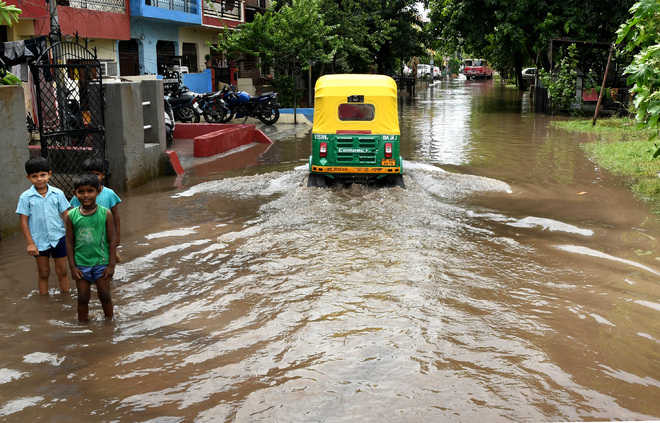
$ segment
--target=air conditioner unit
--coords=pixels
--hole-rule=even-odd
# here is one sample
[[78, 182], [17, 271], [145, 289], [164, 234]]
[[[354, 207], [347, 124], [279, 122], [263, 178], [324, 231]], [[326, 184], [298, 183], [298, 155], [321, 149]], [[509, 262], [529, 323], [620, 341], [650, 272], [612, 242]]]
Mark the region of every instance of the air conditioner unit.
[[107, 77], [111, 77], [118, 76], [119, 72], [118, 65], [118, 63], [113, 61], [104, 61], [100, 62], [102, 76]]

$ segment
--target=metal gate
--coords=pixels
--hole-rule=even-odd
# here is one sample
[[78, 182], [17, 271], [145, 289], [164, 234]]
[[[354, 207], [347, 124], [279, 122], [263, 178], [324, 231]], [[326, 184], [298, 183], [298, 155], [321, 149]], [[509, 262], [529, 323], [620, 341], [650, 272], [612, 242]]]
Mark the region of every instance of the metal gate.
[[62, 41], [52, 44], [31, 66], [36, 90], [38, 123], [41, 145], [41, 155], [49, 159], [53, 173], [52, 183], [69, 195], [73, 194], [73, 178], [82, 171], [82, 162], [88, 158], [100, 158], [105, 160], [104, 105], [101, 66], [96, 54], [77, 42]]

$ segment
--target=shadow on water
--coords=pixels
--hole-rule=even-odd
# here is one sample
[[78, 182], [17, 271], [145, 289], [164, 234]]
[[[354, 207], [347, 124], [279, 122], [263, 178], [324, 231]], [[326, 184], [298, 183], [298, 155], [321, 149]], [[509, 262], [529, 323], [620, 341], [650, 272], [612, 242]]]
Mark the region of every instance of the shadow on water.
[[5, 297], [0, 329], [4, 347], [0, 362], [0, 416], [22, 422], [41, 418], [148, 421], [328, 421], [531, 420], [650, 419], [660, 414], [656, 399], [660, 393], [658, 302], [659, 227], [620, 185], [590, 165], [572, 140], [548, 127], [546, 118], [525, 113], [520, 95], [486, 83], [455, 81], [442, 83], [401, 107], [407, 189], [378, 189], [358, 184], [324, 189], [306, 187], [308, 140], [297, 135], [279, 140], [252, 170], [191, 177], [183, 188], [164, 191], [151, 187], [127, 198], [121, 215], [127, 229], [122, 253], [127, 259], [117, 268], [114, 294], [118, 315], [112, 324], [103, 324], [98, 303], [93, 304], [94, 321], [87, 327], [74, 323], [74, 296], [38, 297], [30, 284], [33, 263], [22, 255], [19, 242], [0, 245], [1, 294]]

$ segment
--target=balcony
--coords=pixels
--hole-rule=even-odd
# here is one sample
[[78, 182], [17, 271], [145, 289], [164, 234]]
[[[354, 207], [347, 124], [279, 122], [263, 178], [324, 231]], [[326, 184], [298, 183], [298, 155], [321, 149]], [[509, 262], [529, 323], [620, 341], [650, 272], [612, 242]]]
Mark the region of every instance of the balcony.
[[126, 9], [125, 2], [124, 0], [57, 0], [57, 4], [60, 6], [65, 6], [80, 9], [84, 9], [93, 11], [117, 13], [125, 13]]
[[193, 0], [145, 0], [145, 4], [148, 6], [152, 6], [168, 10], [194, 14], [198, 14], [197, 7], [197, 1]]
[[219, 19], [228, 19], [238, 21], [242, 21], [242, 1], [232, 0], [211, 0], [204, 2], [204, 15], [207, 17]]
[[248, 8], [254, 9], [265, 10], [267, 6], [267, 1], [265, 0], [245, 0], [245, 7]]

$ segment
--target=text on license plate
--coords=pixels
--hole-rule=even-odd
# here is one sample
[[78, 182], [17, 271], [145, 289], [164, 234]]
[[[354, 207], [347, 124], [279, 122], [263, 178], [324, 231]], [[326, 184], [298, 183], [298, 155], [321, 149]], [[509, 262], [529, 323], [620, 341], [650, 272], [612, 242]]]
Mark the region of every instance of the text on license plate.
[[396, 161], [393, 159], [382, 159], [381, 166], [394, 166], [396, 165]]

